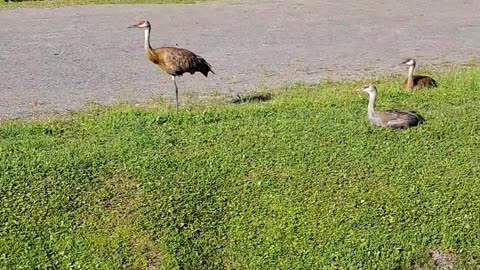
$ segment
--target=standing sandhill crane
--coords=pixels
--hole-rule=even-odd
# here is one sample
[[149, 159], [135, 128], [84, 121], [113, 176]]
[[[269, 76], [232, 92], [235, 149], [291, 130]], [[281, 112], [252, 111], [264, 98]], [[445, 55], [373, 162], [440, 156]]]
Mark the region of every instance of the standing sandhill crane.
[[415, 59], [408, 59], [401, 63], [409, 66], [407, 77], [405, 81], [404, 82], [404, 87], [411, 90], [412, 89], [416, 88], [416, 89], [437, 87], [437, 85], [436, 81], [432, 78], [431, 77], [418, 75], [414, 76], [413, 73], [415, 69], [416, 65], [416, 63]]
[[370, 122], [374, 125], [378, 127], [387, 128], [393, 128], [402, 129], [410, 127], [416, 126], [424, 120], [422, 118], [413, 112], [409, 112], [392, 110], [388, 111], [380, 112], [376, 112], [374, 108], [377, 94], [377, 90], [375, 86], [371, 85], [367, 85], [358, 90], [368, 93], [369, 95], [368, 111], [367, 115]]
[[171, 76], [174, 84], [176, 97], [176, 109], [178, 110], [179, 105], [178, 90], [176, 79], [177, 76], [181, 76], [185, 73], [193, 74], [198, 71], [202, 73], [205, 77], [208, 77], [208, 72], [215, 74], [211, 68], [210, 64], [202, 57], [186, 49], [171, 47], [161, 47], [153, 50], [150, 43], [151, 24], [146, 20], [141, 20], [136, 24], [129, 27], [130, 28], [137, 28], [144, 29], [145, 35], [145, 45], [146, 58], [155, 64], [159, 66], [159, 68]]

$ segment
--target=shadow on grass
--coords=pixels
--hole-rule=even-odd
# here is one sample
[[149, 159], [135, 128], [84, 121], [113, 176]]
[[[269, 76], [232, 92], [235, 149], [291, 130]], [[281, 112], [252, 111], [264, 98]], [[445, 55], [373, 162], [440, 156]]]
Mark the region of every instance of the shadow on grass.
[[419, 120], [420, 118], [419, 124], [421, 124], [425, 123], [425, 118], [414, 110], [410, 110], [411, 113], [413, 113], [418, 116]]
[[264, 102], [266, 102], [270, 100], [274, 97], [272, 93], [263, 92], [261, 93], [253, 93], [243, 96], [239, 94], [232, 100], [232, 103], [236, 104], [245, 103]]

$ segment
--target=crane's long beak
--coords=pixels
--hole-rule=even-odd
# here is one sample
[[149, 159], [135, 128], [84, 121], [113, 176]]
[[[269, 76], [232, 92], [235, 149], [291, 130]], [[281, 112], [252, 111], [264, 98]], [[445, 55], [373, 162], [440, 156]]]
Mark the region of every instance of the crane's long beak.
[[362, 93], [363, 92], [363, 88], [358, 88], [353, 90], [355, 91], [353, 92], [358, 93]]
[[138, 25], [134, 24], [136, 25], [132, 25], [127, 28], [138, 28]]

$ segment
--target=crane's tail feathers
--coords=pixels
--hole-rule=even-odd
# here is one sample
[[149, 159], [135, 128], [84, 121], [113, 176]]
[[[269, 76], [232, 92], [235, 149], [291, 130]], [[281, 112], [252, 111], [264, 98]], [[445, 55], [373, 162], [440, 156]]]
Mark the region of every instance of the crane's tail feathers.
[[216, 74], [215, 73], [212, 69], [211, 65], [203, 58], [199, 56], [197, 58], [197, 70], [201, 72], [205, 77], [208, 77], [208, 72], [211, 72], [212, 74]]

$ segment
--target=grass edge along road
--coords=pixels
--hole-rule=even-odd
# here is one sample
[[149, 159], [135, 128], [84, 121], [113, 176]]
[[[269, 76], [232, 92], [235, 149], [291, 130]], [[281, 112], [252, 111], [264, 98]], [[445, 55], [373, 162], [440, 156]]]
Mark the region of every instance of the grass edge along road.
[[373, 128], [366, 118], [368, 96], [351, 91], [363, 82], [326, 82], [311, 86], [299, 84], [250, 96], [246, 103], [186, 104], [178, 114], [163, 104], [139, 107], [127, 104], [105, 107], [99, 106], [71, 114], [27, 120], [3, 120], [0, 125], [0, 269], [22, 268], [131, 269], [330, 269], [427, 269], [442, 261], [459, 269], [476, 269], [480, 255], [480, 210], [480, 136], [480, 67], [473, 66], [434, 75], [441, 87], [433, 90], [406, 91], [401, 88], [402, 77], [386, 77], [375, 82], [379, 90], [377, 109], [414, 109], [427, 120], [418, 127], [402, 131]]
[[3, 9], [26, 8], [55, 8], [67, 6], [87, 5], [94, 4], [193, 4], [198, 3], [207, 2], [207, 0], [44, 0], [40, 1], [24, 1], [6, 2], [4, 1], [0, 2], [0, 11]]

